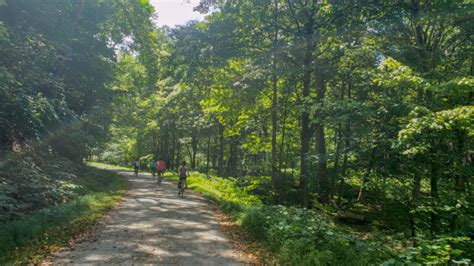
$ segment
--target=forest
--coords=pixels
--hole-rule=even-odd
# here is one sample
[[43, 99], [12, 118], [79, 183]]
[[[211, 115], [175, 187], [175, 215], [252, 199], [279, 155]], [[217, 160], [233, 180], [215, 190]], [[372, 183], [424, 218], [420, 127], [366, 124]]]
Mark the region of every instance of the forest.
[[[250, 240], [259, 243], [268, 255], [262, 264], [305, 265], [392, 265], [468, 265], [474, 261], [474, 6], [470, 0], [389, 0], [385, 1], [287, 0], [201, 0], [195, 10], [207, 15], [203, 21], [193, 21], [177, 27], [157, 27], [153, 21], [154, 7], [146, 0], [87, 1], [83, 0], [0, 0], [0, 223], [4, 229], [0, 229], [0, 252], [0, 263], [17, 259], [11, 250], [26, 245], [27, 262], [38, 252], [30, 243], [46, 229], [39, 229], [27, 237], [16, 231], [35, 221], [24, 222], [40, 210], [76, 202], [86, 194], [102, 192], [122, 196], [124, 192], [110, 192], [111, 187], [125, 189], [124, 180], [115, 180], [110, 173], [85, 165], [92, 161], [130, 168], [133, 160], [139, 160], [145, 171], [150, 161], [162, 158], [173, 173], [184, 160], [192, 172], [189, 180], [191, 188], [207, 196], [233, 218]], [[95, 183], [101, 175], [109, 176], [99, 186]]]

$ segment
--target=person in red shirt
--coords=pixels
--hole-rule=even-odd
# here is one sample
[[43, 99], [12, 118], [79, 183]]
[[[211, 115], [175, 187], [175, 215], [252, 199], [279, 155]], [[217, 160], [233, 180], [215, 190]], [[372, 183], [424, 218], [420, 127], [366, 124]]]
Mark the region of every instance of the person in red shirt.
[[158, 177], [158, 185], [161, 185], [161, 181], [164, 173], [166, 170], [166, 164], [165, 162], [161, 157], [157, 163]]

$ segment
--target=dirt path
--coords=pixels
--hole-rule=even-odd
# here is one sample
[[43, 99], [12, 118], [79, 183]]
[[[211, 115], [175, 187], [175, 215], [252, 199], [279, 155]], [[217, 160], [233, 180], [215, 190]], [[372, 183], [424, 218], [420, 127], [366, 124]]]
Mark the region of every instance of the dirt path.
[[96, 233], [89, 239], [75, 246], [71, 250], [56, 254], [52, 264], [86, 263], [91, 264], [142, 264], [147, 263], [165, 265], [234, 265], [249, 264], [240, 253], [232, 248], [228, 240], [221, 231], [214, 212], [205, 199], [189, 192], [185, 193], [184, 199], [178, 198], [176, 185], [165, 180], [159, 188], [149, 175], [140, 175], [134, 178], [130, 172], [118, 172], [128, 177], [130, 184], [129, 195], [120, 206], [113, 210], [110, 214], [98, 228]]

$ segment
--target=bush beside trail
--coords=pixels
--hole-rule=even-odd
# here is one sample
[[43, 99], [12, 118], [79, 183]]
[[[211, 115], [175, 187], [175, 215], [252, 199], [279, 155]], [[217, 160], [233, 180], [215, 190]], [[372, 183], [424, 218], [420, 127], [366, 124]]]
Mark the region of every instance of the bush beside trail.
[[66, 202], [79, 194], [82, 189], [74, 182], [78, 180], [77, 175], [79, 167], [74, 165], [70, 160], [57, 157], [38, 155], [31, 156], [29, 155], [13, 154], [6, 157], [2, 162], [0, 166], [0, 222], [5, 222], [22, 217], [24, 215], [48, 206]]
[[[347, 265], [356, 262], [360, 265], [379, 263], [393, 256], [393, 251], [384, 246], [382, 242], [368, 241], [358, 237], [348, 229], [335, 224], [330, 217], [322, 213], [294, 207], [264, 205], [258, 196], [251, 194], [262, 181], [257, 178], [254, 183], [250, 177], [243, 186], [242, 180], [231, 178], [222, 178], [196, 173], [192, 173], [188, 180], [188, 184], [190, 188], [202, 194], [219, 205], [222, 209], [236, 218], [249, 237], [261, 242], [283, 265], [315, 265], [324, 264]], [[167, 172], [166, 177], [177, 180], [177, 176]]]
[[126, 193], [128, 185], [126, 178], [112, 172], [93, 168], [82, 165], [76, 165], [67, 159], [45, 155], [27, 156], [16, 154], [5, 158], [0, 167], [0, 263], [14, 263], [39, 262], [51, 252], [68, 243], [75, 236], [82, 233], [95, 224], [95, 222], [120, 201]]
[[[410, 248], [406, 242], [387, 232], [377, 231], [376, 227], [372, 228], [371, 232], [360, 232], [349, 225], [345, 225], [338, 222], [323, 209], [307, 209], [289, 206], [273, 205], [266, 205], [266, 195], [258, 195], [259, 187], [267, 185], [262, 178], [224, 178], [193, 172], [188, 179], [188, 186], [218, 204], [220, 208], [234, 217], [249, 237], [258, 241], [283, 265], [371, 265], [375, 264], [396, 265], [403, 265], [409, 263], [449, 263], [455, 261], [470, 261], [465, 257], [469, 255], [472, 241], [467, 237], [446, 237], [432, 241], [420, 242], [418, 247]], [[177, 181], [178, 177], [173, 173], [165, 173], [167, 178]], [[436, 261], [430, 260], [437, 257]]]

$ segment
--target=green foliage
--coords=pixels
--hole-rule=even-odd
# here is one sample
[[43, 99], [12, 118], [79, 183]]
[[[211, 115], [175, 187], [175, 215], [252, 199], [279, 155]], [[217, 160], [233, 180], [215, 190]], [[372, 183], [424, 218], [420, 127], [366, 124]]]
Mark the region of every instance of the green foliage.
[[[361, 221], [339, 221], [355, 228], [362, 227], [366, 230], [383, 230], [381, 234], [400, 240], [401, 250], [416, 238], [429, 238], [434, 235], [455, 235], [473, 219], [472, 117], [473, 25], [467, 18], [472, 16], [473, 4], [467, 1], [392, 1], [351, 3], [334, 1], [202, 1], [198, 9], [203, 10], [213, 7], [215, 11], [202, 21], [156, 32], [162, 46], [158, 48], [157, 79], [153, 89], [148, 85], [150, 65], [132, 55], [119, 58], [117, 80], [113, 90], [122, 92], [116, 103], [111, 141], [99, 159], [124, 165], [136, 157], [145, 160], [162, 156], [173, 170], [184, 159], [192, 169], [211, 174], [209, 179], [197, 178], [192, 186], [239, 216], [247, 210], [243, 194], [238, 189], [256, 196], [264, 204], [282, 204], [288, 206], [323, 208], [334, 212], [354, 214]], [[247, 227], [258, 239], [267, 240], [266, 229], [272, 226], [262, 222], [258, 212], [248, 209]], [[305, 240], [291, 239], [277, 245], [285, 255], [311, 246], [314, 241], [305, 235]], [[309, 260], [298, 263], [343, 263], [328, 253], [307, 253]], [[237, 179], [215, 180], [214, 175], [240, 177]], [[337, 245], [326, 249], [339, 249]]]
[[[222, 178], [200, 174], [194, 172], [188, 179], [188, 186], [208, 198], [218, 203], [221, 208], [241, 221], [242, 228], [253, 238], [260, 241], [266, 245], [272, 253], [276, 255], [281, 263], [287, 265], [312, 265], [326, 264], [347, 265], [357, 261], [358, 265], [366, 265], [384, 261], [393, 253], [381, 243], [362, 240], [350, 231], [333, 223], [331, 219], [320, 213], [299, 208], [279, 206], [269, 206], [261, 205], [260, 199], [248, 193], [261, 181], [251, 182], [239, 182], [249, 186], [239, 187], [236, 182], [239, 179], [227, 178]], [[171, 173], [165, 173], [166, 177], [176, 181], [178, 177]]]
[[288, 265], [314, 265], [327, 264], [346, 265], [356, 263], [359, 265], [365, 265], [379, 262], [391, 255], [389, 250], [380, 244], [362, 240], [352, 235], [352, 233], [332, 223], [330, 219], [325, 217], [324, 215], [298, 208], [288, 208], [281, 206], [261, 206], [249, 209], [245, 214], [242, 220], [242, 225], [244, 229], [257, 239], [263, 241], [278, 256], [281, 263]]
[[[233, 178], [223, 178], [212, 176], [207, 176], [204, 174], [193, 172], [187, 180], [189, 187], [213, 201], [214, 201], [220, 205], [222, 209], [237, 216], [240, 216], [241, 212], [249, 207], [261, 204], [261, 200], [257, 196], [247, 193], [252, 187], [242, 187], [238, 185], [238, 180]], [[170, 173], [166, 173], [165, 176], [174, 180], [178, 180], [177, 176]]]
[[83, 232], [95, 224], [95, 222], [120, 201], [125, 194], [127, 189], [127, 179], [117, 174], [106, 171], [88, 168], [83, 175], [78, 176], [80, 182], [88, 185], [80, 188], [80, 193], [83, 194], [68, 202], [54, 206], [49, 206], [8, 222], [3, 222], [0, 228], [0, 263], [15, 263], [40, 262], [44, 256], [64, 245], [68, 243], [72, 237]]
[[[416, 213], [433, 213], [442, 219], [449, 221], [451, 231], [457, 228], [459, 224], [464, 224], [470, 219], [467, 211], [472, 204], [469, 194], [466, 189], [466, 185], [472, 177], [474, 172], [473, 164], [469, 162], [474, 141], [474, 106], [463, 106], [452, 109], [436, 112], [421, 112], [425, 115], [412, 118], [404, 129], [400, 131], [399, 136], [400, 145], [404, 148], [403, 154], [417, 162], [405, 170], [408, 174], [423, 176], [427, 173], [430, 178], [430, 188], [431, 198], [424, 199], [416, 209]], [[455, 194], [450, 193], [450, 183], [454, 183]]]
[[[456, 152], [464, 152], [469, 149], [474, 132], [474, 106], [464, 106], [449, 110], [442, 111], [424, 116], [411, 119], [407, 126], [399, 134], [399, 138], [403, 144], [407, 147], [404, 153], [410, 155], [422, 154], [432, 152], [438, 149], [443, 149], [450, 143], [458, 141], [463, 145], [460, 150], [456, 150]], [[447, 153], [443, 155], [449, 156]]]
[[[47, 145], [59, 154], [77, 162], [87, 156], [103, 142], [106, 136], [111, 119], [111, 100], [114, 96], [109, 84], [113, 81], [115, 55], [115, 45], [137, 51], [141, 58], [149, 59], [152, 55], [145, 55], [148, 49], [142, 47], [151, 40], [143, 38], [149, 34], [153, 9], [147, 1], [88, 1], [66, 2], [54, 0], [43, 1], [7, 0], [0, 7], [2, 18], [0, 25], [0, 122], [0, 156], [12, 151], [14, 145], [28, 145], [40, 142]], [[126, 38], [129, 45], [124, 44]]]
[[[0, 187], [5, 193], [0, 196], [1, 219], [9, 220], [38, 208], [67, 201], [100, 185], [94, 180], [79, 181], [63, 168], [75, 168], [54, 158], [54, 171], [36, 159], [12, 160], [6, 154], [38, 146], [52, 154], [80, 162], [93, 153], [101, 161], [124, 165], [137, 158], [146, 166], [152, 158], [162, 157], [172, 170], [184, 159], [192, 169], [238, 179], [225, 179], [196, 175], [190, 178], [193, 187], [238, 215], [248, 211], [259, 217], [247, 207], [263, 203], [319, 207], [365, 215], [364, 221], [387, 230], [387, 234], [404, 234], [412, 239], [443, 235], [455, 236], [473, 220], [473, 70], [473, 1], [383, 1], [367, 2], [279, 0], [201, 1], [198, 10], [214, 10], [205, 20], [173, 28], [155, 29], [152, 22], [153, 8], [149, 1], [119, 0], [114, 1], [0, 0], [0, 159], [6, 157], [0, 176]], [[305, 234], [301, 241], [285, 234], [286, 230], [300, 234], [299, 222], [292, 219], [302, 215], [291, 210], [285, 231], [265, 223], [273, 231], [258, 238], [267, 239], [275, 234], [275, 250], [281, 251], [281, 260], [290, 263], [289, 254], [304, 250], [307, 259], [299, 264], [342, 263], [328, 249], [354, 258], [351, 249], [341, 251], [327, 239], [324, 252], [312, 252], [316, 234]], [[249, 215], [248, 224], [257, 228], [259, 219]], [[337, 243], [346, 243], [336, 232]], [[372, 262], [361, 257], [361, 263]]]
[[[261, 205], [258, 199], [247, 194], [252, 191], [260, 184], [261, 180], [251, 182], [240, 179], [240, 186], [236, 186], [236, 179], [207, 176], [203, 174], [193, 173], [187, 181], [190, 187], [219, 204], [221, 208], [240, 220], [242, 228], [253, 238], [265, 244], [271, 252], [277, 256], [279, 262], [286, 265], [317, 265], [324, 264], [347, 265], [364, 265], [382, 263], [389, 265], [400, 265], [408, 263], [429, 263], [442, 264], [448, 262], [462, 263], [469, 261], [464, 255], [469, 252], [470, 246], [463, 244], [471, 242], [468, 237], [446, 237], [431, 241], [420, 240], [419, 245], [413, 248], [409, 248], [398, 255], [393, 248], [393, 243], [385, 243], [379, 239], [371, 239], [363, 240], [348, 228], [335, 224], [333, 220], [320, 212], [292, 207]], [[401, 203], [394, 197], [392, 203], [387, 203], [384, 217], [376, 217], [387, 226], [397, 221], [398, 216], [407, 216], [407, 205], [397, 205]], [[177, 180], [177, 176], [167, 172], [166, 177]], [[400, 225], [405, 229], [408, 225]], [[399, 257], [391, 259], [395, 256]]]
[[4, 222], [16, 218], [20, 217], [26, 213], [48, 206], [65, 202], [73, 198], [79, 194], [80, 187], [76, 182], [78, 181], [77, 174], [80, 168], [70, 161], [40, 153], [33, 156], [12, 155], [6, 158], [0, 167], [0, 182], [1, 194], [0, 209], [2, 210], [0, 216], [0, 222]]
[[248, 194], [249, 187], [239, 187], [237, 184], [238, 179], [230, 178], [222, 178], [212, 177], [208, 178], [205, 174], [194, 174], [189, 177], [189, 185], [193, 188], [199, 192], [209, 193], [213, 195], [220, 200], [229, 203], [242, 205], [244, 208], [248, 206], [256, 205], [260, 204], [260, 200], [256, 196]]
[[467, 237], [443, 237], [434, 240], [426, 241], [428, 240], [423, 240], [415, 247], [410, 248], [401, 254], [400, 254], [398, 258], [385, 261], [382, 265], [408, 265], [406, 264], [415, 265], [445, 265], [449, 264], [456, 265], [470, 265], [471, 260], [465, 257], [466, 254], [461, 250], [452, 246], [464, 242], [471, 241], [471, 239]]
[[2, 210], [0, 214], [0, 222], [4, 223], [15, 219], [19, 219], [26, 215], [43, 208], [66, 203], [80, 196], [96, 192], [103, 191], [114, 179], [107, 177], [101, 177], [97, 175], [97, 172], [81, 165], [77, 165], [70, 161], [61, 157], [53, 156], [47, 153], [36, 150], [25, 154], [13, 154], [6, 157], [0, 166], [0, 209]]

